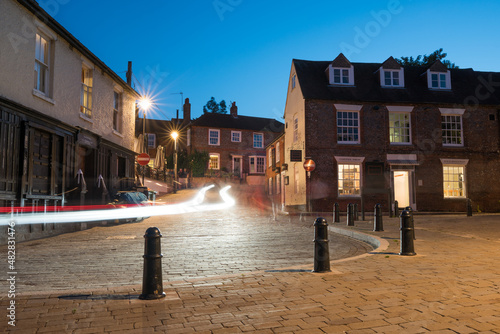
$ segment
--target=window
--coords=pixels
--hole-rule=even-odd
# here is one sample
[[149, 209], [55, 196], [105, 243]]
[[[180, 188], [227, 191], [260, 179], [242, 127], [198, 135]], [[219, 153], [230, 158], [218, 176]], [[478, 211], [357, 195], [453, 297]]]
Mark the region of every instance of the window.
[[220, 145], [220, 130], [209, 129], [209, 145], [216, 145], [216, 146]]
[[349, 84], [349, 70], [347, 69], [342, 69], [337, 68], [333, 69], [333, 83], [338, 84]]
[[338, 164], [338, 190], [339, 196], [360, 196], [361, 180], [361, 165], [357, 164]]
[[241, 131], [231, 131], [231, 141], [234, 142], [241, 142]]
[[293, 142], [297, 142], [299, 137], [299, 130], [298, 132], [299, 126], [299, 122], [298, 117], [295, 117], [293, 123]]
[[395, 144], [409, 144], [411, 139], [410, 130], [410, 113], [399, 113], [389, 112], [389, 125], [390, 139], [390, 143]]
[[259, 156], [251, 156], [250, 158], [249, 156], [250, 166], [250, 173], [253, 174], [263, 174], [265, 171], [265, 157]]
[[264, 147], [263, 134], [261, 133], [254, 133], [253, 136], [253, 147], [256, 148], [262, 148]]
[[432, 89], [451, 89], [450, 72], [432, 72], [428, 71], [428, 87]]
[[292, 90], [296, 87], [296, 74], [293, 74], [292, 78], [292, 82], [291, 86]]
[[153, 133], [148, 133], [147, 136], [148, 148], [156, 148], [156, 135]]
[[404, 85], [403, 72], [402, 68], [401, 70], [389, 70], [383, 69], [385, 70], [381, 70], [381, 85], [384, 87], [403, 87]]
[[337, 137], [338, 143], [359, 143], [359, 113], [351, 111], [337, 111]]
[[276, 176], [276, 194], [280, 194], [281, 190], [281, 175], [279, 174], [277, 175]]
[[92, 116], [92, 98], [93, 76], [92, 69], [85, 67], [87, 66], [82, 66], [82, 71], [81, 80], [82, 84], [81, 95], [81, 113], [85, 115], [86, 117], [91, 118]]
[[273, 155], [273, 151], [272, 153], [273, 149], [271, 148], [269, 148], [268, 151], [268, 167], [271, 167], [272, 165], [273, 157], [272, 159]]
[[443, 173], [444, 195], [445, 198], [461, 198], [465, 197], [465, 181], [464, 172], [465, 166], [443, 165]]
[[280, 162], [280, 144], [279, 141], [276, 145], [276, 162]]
[[268, 181], [268, 193], [269, 195], [273, 195], [273, 178], [269, 178]]
[[220, 169], [220, 165], [219, 163], [220, 159], [220, 155], [216, 153], [210, 153], [209, 156], [209, 169], [219, 170]]
[[299, 169], [300, 167], [296, 164], [294, 164], [294, 176], [295, 190], [295, 194], [298, 194], [300, 190], [300, 173]]
[[121, 132], [122, 114], [121, 102], [122, 100], [122, 94], [118, 92], [114, 91], [113, 110], [113, 130], [118, 131], [116, 132]]
[[49, 96], [49, 44], [48, 39], [37, 33], [36, 36], [35, 58], [34, 71], [34, 89], [40, 92], [45, 95]]
[[189, 129], [191, 128], [187, 129], [187, 146], [191, 146], [191, 129]]
[[462, 117], [461, 115], [441, 115], [442, 125], [442, 142], [444, 146], [463, 146]]

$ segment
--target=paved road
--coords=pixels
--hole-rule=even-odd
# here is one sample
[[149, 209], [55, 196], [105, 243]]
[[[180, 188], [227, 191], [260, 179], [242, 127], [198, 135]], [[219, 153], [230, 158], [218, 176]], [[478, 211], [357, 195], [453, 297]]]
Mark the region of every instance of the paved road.
[[[91, 229], [49, 238], [19, 243], [17, 249], [18, 290], [22, 292], [61, 290], [76, 290], [139, 284], [142, 280], [144, 245], [143, 235], [148, 227], [155, 226], [162, 232], [163, 278], [166, 282], [189, 278], [197, 278], [283, 268], [313, 263], [314, 230], [310, 219], [301, 222], [298, 217], [280, 217], [276, 220], [268, 213], [249, 207], [236, 206], [227, 210], [178, 215], [151, 217], [139, 223], [95, 227]], [[365, 244], [343, 236], [332, 234], [330, 238], [330, 253], [333, 260], [369, 252], [372, 248]]]

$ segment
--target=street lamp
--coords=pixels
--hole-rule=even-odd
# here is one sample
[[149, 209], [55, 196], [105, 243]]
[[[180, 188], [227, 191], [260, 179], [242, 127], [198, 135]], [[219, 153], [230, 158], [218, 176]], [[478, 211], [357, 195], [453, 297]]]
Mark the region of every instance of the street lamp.
[[[148, 143], [145, 139], [145, 133], [146, 117], [146, 113], [151, 107], [153, 103], [151, 99], [147, 96], [143, 96], [138, 102], [139, 108], [142, 110], [143, 114], [143, 129], [142, 133], [143, 137], [142, 138], [143, 142], [142, 149], [144, 153], [148, 153]], [[143, 166], [142, 169], [142, 183], [144, 186], [145, 182], [145, 166]]]
[[316, 165], [314, 161], [310, 158], [306, 156], [303, 166], [307, 173], [308, 180], [309, 186], [309, 194], [306, 194], [307, 200], [307, 207], [308, 205], [307, 211], [311, 213], [311, 204], [312, 186], [310, 176], [311, 176], [311, 172], [315, 170]]
[[175, 195], [177, 188], [177, 139], [179, 135], [177, 131], [173, 131], [171, 134], [171, 136], [174, 140], [174, 174], [173, 191]]

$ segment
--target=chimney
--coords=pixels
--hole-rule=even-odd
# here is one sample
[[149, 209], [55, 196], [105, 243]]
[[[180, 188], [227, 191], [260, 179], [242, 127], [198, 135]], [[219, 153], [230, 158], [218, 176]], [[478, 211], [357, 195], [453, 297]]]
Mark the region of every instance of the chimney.
[[238, 108], [235, 103], [236, 102], [232, 102], [232, 104], [230, 108], [230, 113], [232, 117], [236, 118], [238, 117], [237, 112]]
[[132, 61], [128, 61], [128, 69], [126, 73], [126, 80], [128, 85], [132, 87]]
[[183, 121], [186, 122], [186, 123], [191, 121], [191, 105], [189, 101], [189, 98], [186, 98], [183, 107]]

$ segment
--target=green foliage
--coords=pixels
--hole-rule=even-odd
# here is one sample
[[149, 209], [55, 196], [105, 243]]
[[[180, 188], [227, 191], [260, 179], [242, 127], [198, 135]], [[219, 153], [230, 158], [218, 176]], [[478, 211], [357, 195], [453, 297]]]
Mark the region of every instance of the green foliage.
[[411, 57], [401, 57], [400, 59], [396, 59], [401, 65], [406, 66], [406, 65], [411, 66], [425, 66], [433, 64], [435, 61], [440, 60], [446, 67], [451, 69], [459, 67], [452, 63], [448, 60], [443, 60], [447, 55], [447, 53], [443, 53], [443, 49], [441, 48], [428, 55], [419, 55], [415, 58]]
[[214, 97], [210, 97], [212, 98], [207, 102], [205, 106], [203, 106], [203, 110], [204, 114], [207, 113], [215, 113], [226, 114], [227, 112], [227, 106], [225, 100], [221, 100], [220, 103], [217, 103]]
[[203, 177], [207, 168], [209, 159], [209, 153], [205, 151], [200, 152], [196, 150], [188, 156], [189, 166], [191, 173], [193, 177]]

